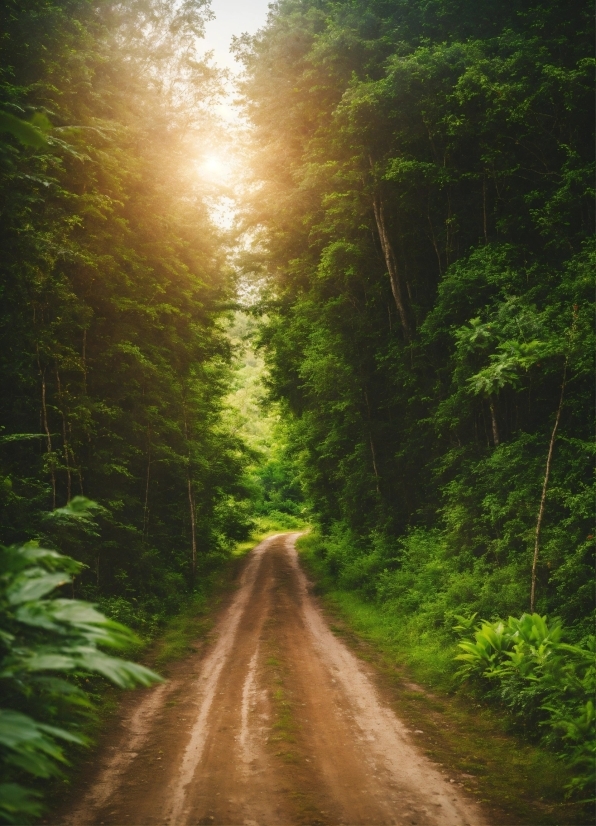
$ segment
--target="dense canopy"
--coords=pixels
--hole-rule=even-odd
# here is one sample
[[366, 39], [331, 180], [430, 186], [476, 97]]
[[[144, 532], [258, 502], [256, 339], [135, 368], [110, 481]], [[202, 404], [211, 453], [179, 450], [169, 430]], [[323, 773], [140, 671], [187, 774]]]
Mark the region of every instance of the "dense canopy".
[[[285, 0], [273, 8], [266, 29], [235, 44], [245, 66], [244, 99], [254, 136], [254, 194], [244, 220], [258, 232], [263, 251], [258, 264], [268, 276], [267, 321], [261, 335], [270, 368], [272, 397], [281, 400], [292, 422], [292, 440], [313, 512], [329, 537], [330, 562], [346, 583], [424, 603], [433, 623], [463, 606], [487, 616], [537, 607], [587, 631], [593, 603], [591, 513], [593, 197], [592, 176], [591, 18], [588, 4], [548, 2], [408, 2]], [[418, 586], [402, 577], [409, 558]]]
[[[220, 414], [228, 386], [229, 342], [219, 316], [233, 298], [233, 280], [226, 268], [223, 237], [209, 216], [210, 184], [197, 176], [195, 160], [215, 140], [218, 127], [210, 111], [219, 91], [217, 71], [202, 59], [200, 37], [208, 10], [203, 2], [173, 3], [150, 0], [120, 4], [42, 0], [3, 3], [0, 90], [3, 117], [32, 131], [39, 145], [31, 147], [15, 130], [2, 132], [0, 182], [2, 267], [0, 373], [2, 382], [0, 452], [3, 542], [13, 542], [36, 536], [52, 539], [87, 565], [75, 589], [79, 594], [143, 600], [150, 618], [178, 605], [196, 570], [247, 530], [242, 470], [246, 460], [242, 443], [226, 426]], [[43, 514], [78, 495], [97, 501], [95, 527], [58, 534]]]
[[[121, 687], [159, 679], [146, 670], [87, 647], [131, 645], [132, 635], [113, 620], [129, 622], [150, 639], [171, 615], [202, 601], [232, 551], [251, 531], [311, 526], [302, 548], [320, 580], [367, 607], [407, 660], [464, 680], [568, 762], [568, 794], [581, 801], [593, 790], [594, 728], [593, 324], [594, 222], [592, 8], [586, 3], [542, 0], [278, 0], [258, 34], [236, 37], [233, 48], [244, 70], [238, 91], [245, 120], [234, 125], [217, 120], [225, 79], [204, 51], [210, 0], [5, 0], [0, 9], [0, 607], [0, 681], [6, 706], [0, 713], [0, 820], [18, 823], [41, 812], [36, 796], [18, 783], [56, 775], [68, 749], [84, 743], [88, 675], [102, 674]], [[233, 194], [238, 223], [224, 231], [221, 218]], [[228, 171], [225, 201], [213, 175]], [[108, 619], [82, 600], [97, 601]]]

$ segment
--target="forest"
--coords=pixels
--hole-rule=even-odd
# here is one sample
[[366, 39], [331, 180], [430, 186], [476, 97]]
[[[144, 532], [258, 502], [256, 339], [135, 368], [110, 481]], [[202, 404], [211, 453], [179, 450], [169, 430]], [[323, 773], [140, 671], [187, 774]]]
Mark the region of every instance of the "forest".
[[[567, 794], [580, 801], [591, 795], [595, 753], [593, 400], [594, 306], [593, 19], [588, 3], [529, 0], [278, 0], [258, 34], [236, 37], [242, 127], [217, 119], [225, 78], [206, 53], [205, 24], [212, 14], [207, 0], [4, 0], [0, 52], [0, 379], [0, 683], [0, 818], [25, 823], [42, 812], [31, 783], [56, 773], [90, 710], [82, 682], [93, 673], [124, 687], [158, 680], [151, 671], [100, 652], [107, 647], [127, 651], [134, 632], [149, 639], [196, 594], [204, 594], [237, 545], [261, 531], [310, 526], [302, 548], [310, 569], [331, 591], [369, 606], [412, 666], [466, 685], [520, 724], [525, 736], [562, 756], [572, 775]], [[196, 173], [201, 152], [219, 143], [241, 156], [233, 230], [223, 228], [212, 213], [218, 187]]]

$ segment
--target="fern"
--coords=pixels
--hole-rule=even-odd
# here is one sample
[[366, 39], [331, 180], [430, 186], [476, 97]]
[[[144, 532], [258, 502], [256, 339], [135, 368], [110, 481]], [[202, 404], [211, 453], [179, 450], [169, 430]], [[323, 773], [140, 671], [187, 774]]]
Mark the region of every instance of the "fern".
[[596, 686], [595, 641], [593, 636], [587, 638], [582, 645], [572, 645], [562, 642], [564, 631], [561, 621], [534, 614], [524, 614], [518, 619], [510, 616], [507, 621], [481, 622], [473, 632], [470, 621], [458, 616], [459, 623], [454, 630], [461, 634], [472, 633], [472, 637], [462, 639], [458, 644], [460, 652], [455, 658], [463, 663], [458, 673], [463, 679], [474, 677], [486, 678], [499, 688], [499, 698], [512, 714], [560, 753], [573, 774], [568, 787], [569, 794], [585, 794], [594, 789], [596, 752], [594, 697]]

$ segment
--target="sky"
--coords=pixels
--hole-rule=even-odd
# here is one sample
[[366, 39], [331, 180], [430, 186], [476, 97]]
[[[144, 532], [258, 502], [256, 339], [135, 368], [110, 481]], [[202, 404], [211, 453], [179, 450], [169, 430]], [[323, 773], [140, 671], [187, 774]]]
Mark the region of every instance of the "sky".
[[[241, 68], [229, 50], [233, 35], [238, 36], [246, 32], [252, 34], [265, 25], [270, 0], [211, 0], [211, 8], [216, 17], [206, 25], [205, 38], [201, 45], [205, 51], [213, 51], [214, 62], [221, 68], [229, 69], [232, 75], [240, 73]], [[234, 155], [229, 153], [229, 147], [223, 149], [217, 146], [208, 148], [197, 162], [197, 170], [203, 179], [215, 185], [223, 185], [228, 188], [235, 177]], [[233, 199], [226, 195], [221, 194], [212, 198], [211, 211], [213, 220], [223, 228], [228, 229], [233, 225], [235, 212]], [[227, 98], [216, 106], [219, 116], [234, 129], [239, 121], [239, 112], [233, 104], [235, 93], [234, 82], [225, 83]]]
[[206, 50], [213, 50], [215, 62], [223, 68], [228, 68], [237, 73], [239, 67], [228, 50], [233, 35], [239, 35], [245, 32], [253, 34], [266, 23], [269, 0], [212, 0], [211, 7], [216, 16], [215, 20], [206, 25], [206, 35], [204, 43]]

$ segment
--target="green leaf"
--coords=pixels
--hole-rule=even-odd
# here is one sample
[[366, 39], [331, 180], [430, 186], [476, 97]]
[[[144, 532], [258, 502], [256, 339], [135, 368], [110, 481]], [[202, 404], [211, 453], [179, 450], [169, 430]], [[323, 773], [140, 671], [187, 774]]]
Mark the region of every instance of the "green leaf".
[[20, 575], [14, 583], [8, 588], [6, 593], [8, 601], [11, 605], [15, 605], [39, 599], [59, 587], [70, 582], [71, 578], [63, 573], [47, 573], [38, 568], [34, 568], [25, 575]]
[[39, 438], [44, 438], [46, 434], [20, 433], [10, 434], [4, 436], [0, 436], [0, 444], [13, 443], [11, 442], [24, 441]]
[[36, 791], [28, 789], [18, 784], [12, 783], [2, 783], [0, 786], [0, 815], [5, 820], [12, 823], [16, 822], [23, 823], [23, 817], [27, 818], [27, 820], [39, 817], [43, 811], [43, 807], [40, 802], [41, 794]]
[[52, 128], [52, 124], [49, 118], [45, 112], [38, 111], [34, 113], [29, 122], [43, 133], [49, 132]]
[[164, 682], [162, 678], [150, 669], [136, 663], [107, 655], [93, 648], [89, 647], [88, 649], [78, 649], [78, 666], [83, 670], [98, 673], [116, 685], [122, 688], [131, 688], [137, 685], [148, 686], [156, 682]]
[[42, 132], [37, 125], [24, 121], [5, 111], [0, 111], [0, 132], [11, 134], [14, 137], [23, 145], [39, 149], [47, 147], [48, 143]]
[[41, 723], [24, 714], [6, 709], [0, 709], [0, 744], [10, 751], [4, 759], [11, 765], [32, 775], [45, 778], [61, 774], [58, 764], [65, 764], [66, 760], [61, 747], [56, 743], [56, 739], [73, 744], [84, 745], [87, 740], [62, 728]]
[[8, 549], [9, 553], [15, 554], [21, 559], [23, 563], [34, 561], [44, 563], [48, 569], [65, 571], [75, 574], [81, 571], [84, 566], [79, 562], [67, 556], [61, 554], [53, 550], [41, 547], [35, 542], [30, 542], [20, 547]]
[[77, 666], [77, 660], [70, 656], [63, 654], [54, 653], [52, 654], [35, 654], [28, 658], [21, 661], [22, 667], [29, 671], [43, 671], [47, 670], [60, 671], [69, 671], [74, 670]]
[[[34, 627], [41, 627], [51, 630], [64, 630], [63, 625], [70, 625], [85, 632], [94, 630], [95, 634], [108, 637], [111, 622], [90, 604], [79, 600], [54, 599], [24, 604], [16, 611], [15, 616], [18, 621]], [[95, 629], [89, 629], [94, 625], [98, 627]]]
[[87, 520], [93, 517], [94, 513], [101, 510], [101, 507], [95, 502], [83, 496], [77, 496], [72, 498], [68, 504], [61, 508], [57, 508], [47, 515], [49, 518], [64, 517], [75, 519], [82, 519]]

